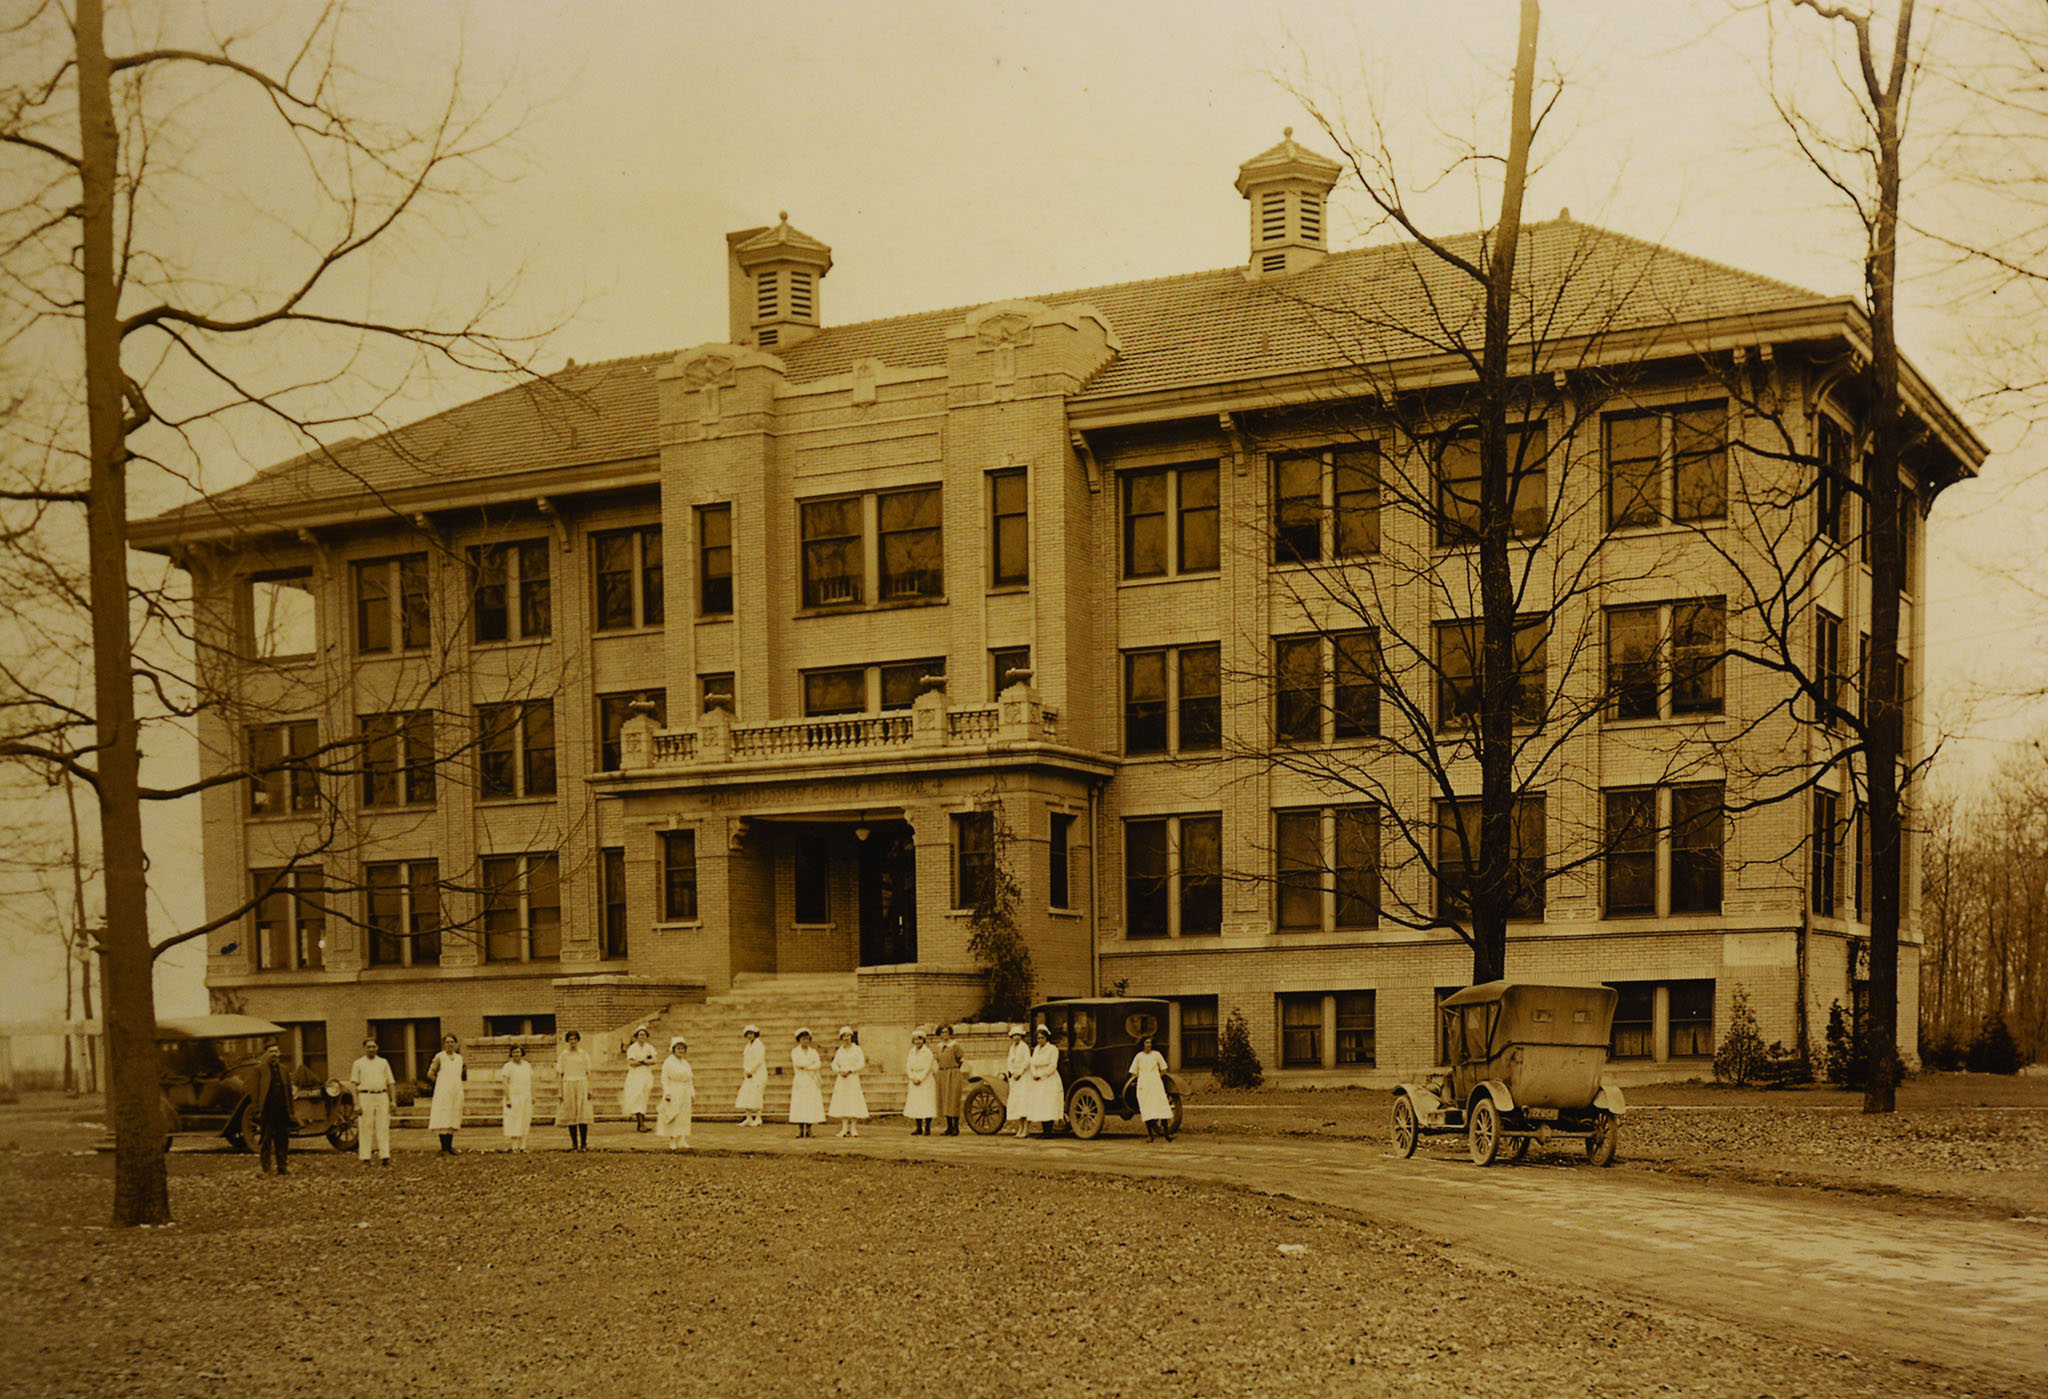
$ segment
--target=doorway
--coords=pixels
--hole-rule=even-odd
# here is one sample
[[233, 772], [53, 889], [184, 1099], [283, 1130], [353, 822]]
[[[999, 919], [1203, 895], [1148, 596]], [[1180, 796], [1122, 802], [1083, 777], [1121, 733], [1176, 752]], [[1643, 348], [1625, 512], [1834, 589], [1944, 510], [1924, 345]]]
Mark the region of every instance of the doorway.
[[909, 964], [917, 961], [916, 910], [916, 853], [912, 829], [906, 821], [877, 824], [858, 845], [860, 924], [859, 965], [868, 966]]

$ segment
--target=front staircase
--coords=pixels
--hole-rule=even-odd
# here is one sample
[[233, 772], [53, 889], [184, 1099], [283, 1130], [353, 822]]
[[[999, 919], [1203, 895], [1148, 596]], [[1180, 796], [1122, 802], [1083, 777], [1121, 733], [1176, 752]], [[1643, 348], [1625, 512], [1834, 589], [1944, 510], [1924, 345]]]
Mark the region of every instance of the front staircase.
[[[697, 1004], [673, 1004], [656, 1015], [589, 1036], [585, 1046], [593, 1058], [592, 1087], [595, 1109], [600, 1119], [616, 1118], [626, 1073], [624, 1049], [638, 1025], [645, 1024], [658, 1051], [666, 1057], [671, 1036], [684, 1035], [695, 1078], [695, 1118], [736, 1118], [733, 1103], [741, 1080], [742, 1030], [750, 1022], [759, 1028], [767, 1054], [768, 1081], [763, 1112], [767, 1122], [786, 1122], [791, 1081], [790, 1054], [798, 1026], [809, 1027], [822, 1059], [821, 1087], [828, 1105], [833, 1085], [830, 1063], [841, 1025], [857, 1024], [858, 984], [853, 972], [785, 975], [736, 974], [730, 991]], [[871, 1117], [901, 1114], [906, 1088], [901, 1062], [877, 1063], [872, 1047], [863, 1086]], [[659, 1099], [659, 1077], [649, 1105]]]

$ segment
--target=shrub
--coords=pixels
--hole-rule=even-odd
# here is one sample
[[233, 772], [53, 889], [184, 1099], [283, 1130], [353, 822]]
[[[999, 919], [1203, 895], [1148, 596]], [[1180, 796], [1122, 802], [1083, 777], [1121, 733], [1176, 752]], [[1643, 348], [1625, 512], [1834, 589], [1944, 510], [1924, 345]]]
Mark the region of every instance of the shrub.
[[1017, 910], [1021, 895], [1012, 868], [1012, 834], [999, 798], [984, 798], [985, 805], [993, 810], [994, 859], [989, 874], [973, 898], [968, 949], [987, 976], [987, 1002], [978, 1015], [980, 1020], [1002, 1022], [1023, 1021], [1031, 1008], [1035, 978], [1030, 950], [1018, 925]]
[[1850, 1016], [1838, 999], [1831, 1003], [1825, 1035], [1824, 1072], [1827, 1082], [1839, 1087], [1860, 1087], [1863, 1076], [1860, 1070], [1862, 1053], [1859, 1036]]
[[1959, 1072], [1966, 1068], [1968, 1047], [1952, 1033], [1944, 1032], [1932, 1037], [1923, 1037], [1920, 1055], [1923, 1069], [1936, 1071]]
[[1970, 1045], [1967, 1054], [1967, 1066], [1972, 1072], [2011, 1075], [2017, 1074], [2027, 1061], [2002, 1016], [1991, 1016], [1986, 1019], [1979, 1033]]
[[422, 1096], [431, 1094], [431, 1088], [426, 1088], [423, 1095], [423, 1085], [410, 1079], [396, 1081], [392, 1087], [393, 1108], [411, 1108]]
[[1717, 1081], [1746, 1085], [1756, 1080], [1768, 1053], [1745, 988], [1738, 987], [1733, 994], [1729, 1030], [1714, 1058], [1714, 1073]]
[[1760, 1086], [1779, 1087], [1806, 1084], [1813, 1081], [1813, 1070], [1809, 1058], [1795, 1049], [1786, 1047], [1782, 1042], [1773, 1041], [1756, 1070], [1755, 1080]]
[[1250, 1039], [1248, 1024], [1240, 1009], [1233, 1008], [1219, 1035], [1215, 1078], [1222, 1086], [1232, 1088], [1256, 1088], [1263, 1083], [1263, 1067]]

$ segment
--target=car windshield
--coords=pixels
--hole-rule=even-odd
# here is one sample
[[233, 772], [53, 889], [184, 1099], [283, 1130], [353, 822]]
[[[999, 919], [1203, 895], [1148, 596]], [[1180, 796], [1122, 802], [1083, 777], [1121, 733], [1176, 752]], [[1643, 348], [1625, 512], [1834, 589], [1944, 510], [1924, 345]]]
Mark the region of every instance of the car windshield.
[[1157, 1037], [1160, 1032], [1157, 1016], [1150, 1012], [1134, 1012], [1127, 1015], [1124, 1020], [1124, 1032], [1133, 1043], [1141, 1042], [1146, 1037]]
[[1069, 1049], [1092, 1049], [1097, 1041], [1095, 1017], [1092, 1011], [1085, 1009], [1076, 1009], [1072, 1012], [1070, 1036], [1062, 1042], [1062, 1047]]

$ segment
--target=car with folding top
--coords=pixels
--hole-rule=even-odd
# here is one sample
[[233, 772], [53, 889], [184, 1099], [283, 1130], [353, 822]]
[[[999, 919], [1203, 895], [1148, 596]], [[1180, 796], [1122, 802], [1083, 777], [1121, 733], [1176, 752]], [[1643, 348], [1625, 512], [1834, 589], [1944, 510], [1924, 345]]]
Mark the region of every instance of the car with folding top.
[[[260, 1018], [236, 1013], [158, 1019], [159, 1077], [167, 1144], [180, 1133], [212, 1132], [237, 1151], [250, 1150], [257, 1132], [252, 1097], [257, 1068], [269, 1044], [285, 1036], [284, 1027]], [[351, 1150], [356, 1145], [357, 1113], [353, 1090], [341, 1080], [321, 1078], [301, 1065], [291, 1067], [293, 1138], [323, 1136], [338, 1150]]]
[[1593, 1165], [1608, 1165], [1615, 1159], [1625, 1099], [1620, 1088], [1605, 1078], [1617, 991], [1610, 987], [1530, 984], [1500, 980], [1467, 987], [1445, 998], [1440, 1007], [1446, 1064], [1432, 1070], [1421, 1084], [1400, 1084], [1393, 1098], [1391, 1139], [1397, 1154], [1411, 1157], [1423, 1136], [1464, 1134], [1472, 1161], [1486, 1167], [1503, 1155], [1521, 1161], [1535, 1143], [1580, 1142]]
[[[1057, 1000], [1033, 1006], [1029, 1020], [1034, 1038], [1039, 1026], [1047, 1027], [1059, 1052], [1059, 1071], [1065, 1093], [1065, 1116], [1055, 1127], [1084, 1140], [1098, 1137], [1112, 1115], [1127, 1122], [1138, 1114], [1136, 1080], [1130, 1066], [1148, 1036], [1157, 1048], [1165, 1043], [1170, 1003], [1152, 998], [1100, 997]], [[998, 1073], [977, 1070], [969, 1075], [962, 1111], [972, 1131], [991, 1135], [1004, 1125], [1010, 1084]], [[1178, 1131], [1182, 1121], [1182, 1088], [1178, 1078], [1169, 1072], [1162, 1077], [1171, 1106], [1169, 1133]]]

